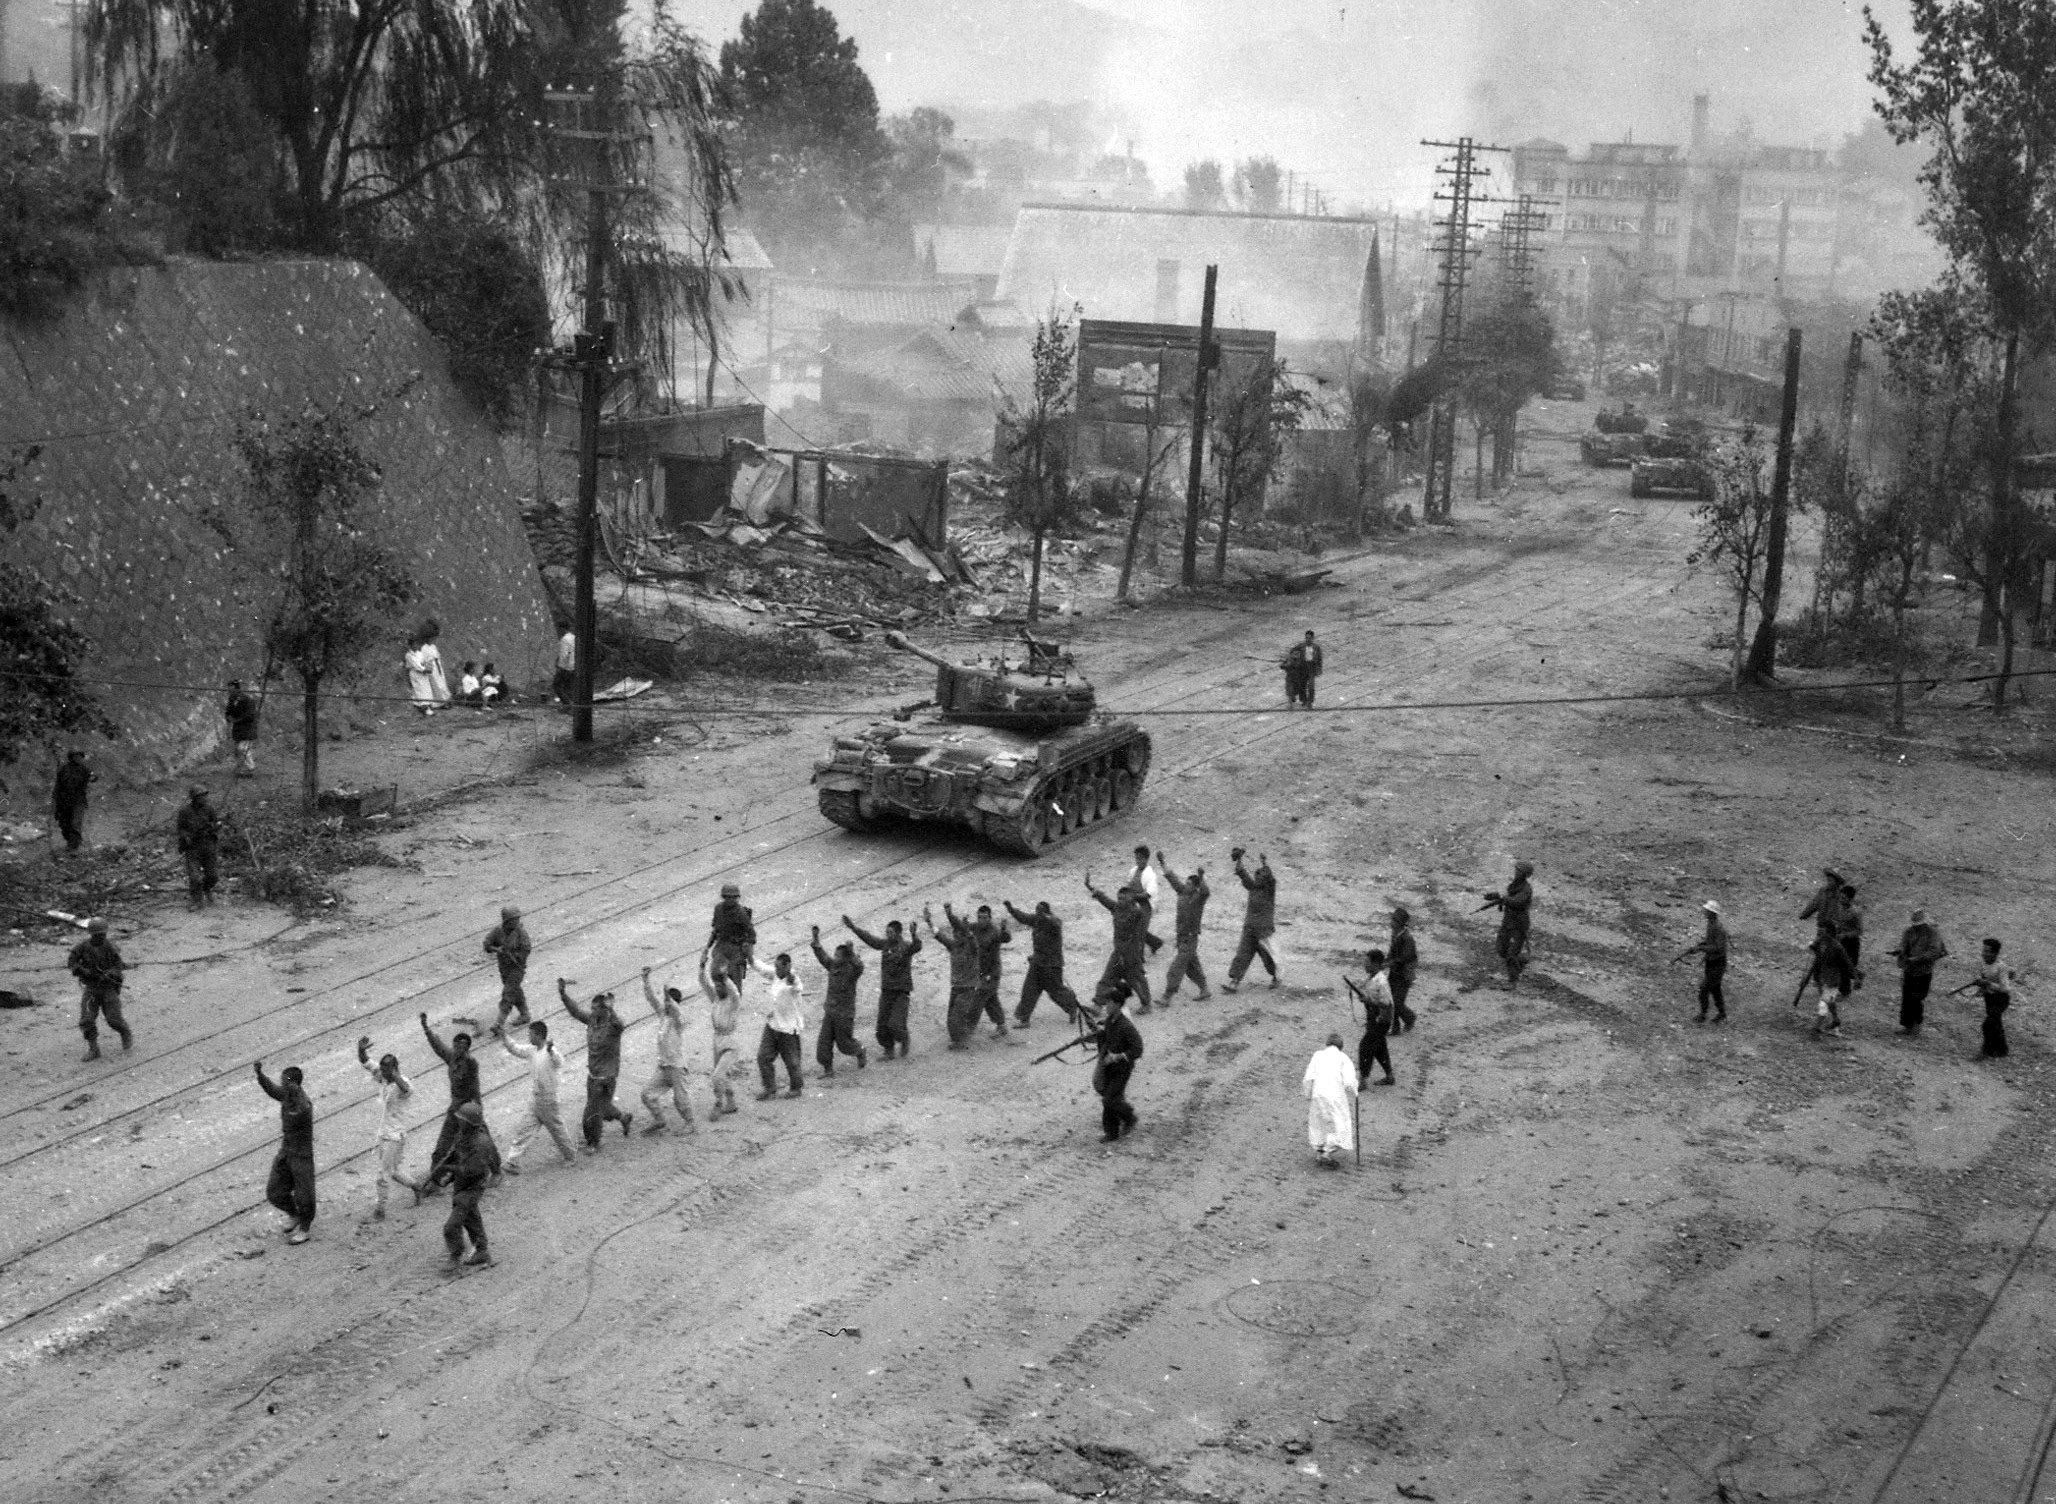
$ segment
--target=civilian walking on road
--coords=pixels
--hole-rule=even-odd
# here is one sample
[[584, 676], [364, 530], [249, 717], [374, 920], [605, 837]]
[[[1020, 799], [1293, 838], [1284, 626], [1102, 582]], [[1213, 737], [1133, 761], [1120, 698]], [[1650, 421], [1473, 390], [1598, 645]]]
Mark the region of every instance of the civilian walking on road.
[[883, 939], [870, 933], [843, 914], [842, 922], [862, 943], [879, 952], [879, 1003], [875, 1036], [886, 1060], [894, 1057], [895, 1048], [903, 1058], [909, 1049], [908, 1019], [913, 981], [912, 961], [923, 946], [917, 931], [909, 940], [899, 920], [889, 920]]
[[1276, 927], [1275, 916], [1277, 881], [1265, 855], [1260, 852], [1258, 865], [1253, 871], [1244, 865], [1245, 848], [1237, 846], [1231, 852], [1235, 872], [1246, 892], [1246, 909], [1241, 935], [1223, 992], [1236, 993], [1253, 960], [1262, 960], [1274, 989], [1279, 985], [1279, 971], [1269, 943]]
[[1343, 1035], [1331, 1032], [1324, 1047], [1313, 1055], [1303, 1076], [1303, 1090], [1308, 1103], [1308, 1137], [1322, 1169], [1337, 1169], [1340, 1155], [1352, 1152], [1356, 1145], [1354, 1110], [1360, 1086], [1359, 1073], [1345, 1052]]
[[685, 1020], [681, 990], [666, 986], [660, 996], [651, 979], [651, 968], [645, 966], [641, 972], [644, 996], [657, 1022], [657, 1061], [653, 1075], [639, 1095], [650, 1121], [644, 1135], [656, 1135], [667, 1131], [661, 1104], [668, 1093], [686, 1132], [697, 1130], [686, 1088], [684, 1057]]
[[373, 1220], [385, 1220], [390, 1185], [398, 1183], [413, 1191], [416, 1206], [422, 1201], [422, 1184], [401, 1171], [405, 1147], [405, 1129], [400, 1106], [412, 1091], [411, 1082], [401, 1073], [397, 1056], [387, 1052], [374, 1066], [370, 1059], [371, 1037], [362, 1035], [357, 1044], [357, 1057], [362, 1068], [368, 1073], [379, 1096], [380, 1114], [374, 1142], [377, 1164]]
[[787, 1072], [789, 1098], [802, 1096], [801, 1054], [805, 1023], [802, 984], [793, 972], [790, 953], [780, 953], [771, 968], [752, 962], [754, 969], [770, 981], [765, 1007], [765, 1021], [756, 1058], [762, 1084], [758, 1100], [768, 1100], [776, 1096], [776, 1066], [782, 1061]]
[[1161, 1002], [1167, 1007], [1184, 979], [1190, 978], [1196, 987], [1198, 1000], [1206, 1000], [1212, 996], [1198, 953], [1206, 904], [1211, 896], [1203, 868], [1195, 869], [1188, 879], [1181, 881], [1160, 850], [1156, 855], [1163, 866], [1163, 876], [1176, 896], [1174, 937], [1175, 953], [1164, 983]]
[[190, 789], [188, 802], [179, 812], [176, 822], [177, 847], [182, 859], [191, 902], [196, 908], [211, 903], [218, 878], [218, 850], [220, 817], [210, 804], [208, 789], [196, 785]]
[[1818, 929], [1811, 950], [1813, 958], [1808, 978], [1816, 986], [1816, 1017], [1812, 1032], [1814, 1036], [1841, 1037], [1839, 1001], [1848, 998], [1852, 989], [1853, 971], [1838, 935], [1830, 929]]
[[1486, 893], [1484, 907], [1501, 909], [1502, 915], [1495, 942], [1496, 952], [1506, 969], [1508, 991], [1516, 990], [1520, 976], [1527, 966], [1530, 952], [1530, 925], [1533, 896], [1531, 878], [1535, 869], [1532, 861], [1520, 860], [1515, 863], [1514, 876], [1503, 893], [1495, 891]]
[[1135, 1067], [1145, 1052], [1141, 1034], [1124, 1009], [1129, 995], [1125, 984], [1117, 982], [1105, 998], [1106, 1013], [1099, 1035], [1099, 1054], [1095, 1066], [1094, 1087], [1101, 1097], [1103, 1141], [1113, 1142], [1135, 1126], [1138, 1117], [1125, 1095]]
[[259, 706], [257, 700], [245, 692], [240, 680], [229, 680], [223, 713], [236, 757], [234, 776], [240, 778], [255, 778], [254, 747], [259, 731]]
[[1403, 906], [1395, 906], [1391, 912], [1386, 974], [1394, 1002], [1395, 1028], [1400, 1032], [1411, 1032], [1417, 1021], [1417, 1015], [1407, 1003], [1416, 978], [1418, 966], [1418, 949], [1412, 929], [1410, 912]]
[[1901, 991], [1898, 1034], [1917, 1038], [1924, 1024], [1925, 1002], [1930, 992], [1935, 968], [1950, 952], [1923, 909], [1914, 909], [1896, 949], [1891, 952], [1901, 971]]
[[[481, 1208], [483, 1194], [499, 1167], [499, 1156], [487, 1130], [482, 1107], [476, 1101], [464, 1104], [456, 1116], [460, 1131], [452, 1155], [452, 1204], [442, 1232], [448, 1255], [448, 1273], [456, 1274], [461, 1264], [489, 1267], [492, 1263]], [[466, 1236], [470, 1239], [472, 1251], [468, 1259], [464, 1257]]]
[[964, 1050], [975, 1030], [979, 1012], [979, 958], [976, 944], [966, 927], [945, 904], [950, 926], [947, 930], [937, 926], [929, 909], [924, 907], [923, 916], [935, 940], [948, 953], [950, 979], [946, 1018], [950, 1050]]
[[[1122, 880], [1122, 886], [1132, 887], [1146, 898], [1153, 916], [1159, 905], [1160, 886], [1158, 876], [1150, 848], [1146, 844], [1134, 847], [1134, 864]], [[1163, 941], [1152, 932], [1145, 936], [1148, 951], [1152, 956], [1162, 949]]]
[[286, 1067], [277, 1085], [267, 1076], [260, 1061], [254, 1064], [256, 1080], [265, 1093], [281, 1105], [281, 1140], [268, 1177], [266, 1195], [268, 1202], [293, 1219], [286, 1233], [286, 1242], [297, 1245], [307, 1242], [316, 1212], [313, 1126], [314, 1116], [311, 1102], [302, 1087], [303, 1073], [299, 1067]]
[[567, 979], [556, 979], [561, 1002], [573, 1019], [587, 1027], [587, 1097], [582, 1119], [582, 1132], [588, 1154], [600, 1153], [603, 1125], [609, 1121], [619, 1121], [624, 1138], [629, 1134], [633, 1115], [622, 1111], [615, 1100], [621, 1060], [621, 1040], [625, 1026], [614, 1009], [612, 993], [598, 992], [587, 1005], [579, 1005], [569, 993]]
[[419, 1017], [425, 1037], [432, 1050], [446, 1064], [449, 1080], [450, 1098], [445, 1117], [431, 1155], [425, 1191], [447, 1184], [449, 1159], [458, 1135], [457, 1111], [465, 1102], [482, 1102], [479, 1062], [471, 1052], [472, 1036], [465, 1032], [457, 1032], [447, 1047], [432, 1028], [424, 1011]]
[[75, 853], [80, 850], [83, 842], [83, 824], [89, 801], [88, 787], [97, 779], [87, 765], [82, 751], [74, 749], [70, 751], [55, 775], [52, 797], [53, 816], [68, 851]]
[[1014, 1027], [1029, 1029], [1035, 1007], [1045, 993], [1069, 1019], [1077, 1015], [1078, 1000], [1064, 979], [1063, 924], [1046, 901], [1038, 901], [1033, 912], [1025, 911], [1008, 901], [1003, 904], [1010, 917], [1028, 932], [1032, 944], [1014, 1014]]
[[132, 1034], [125, 1021], [122, 998], [126, 966], [117, 948], [108, 938], [108, 921], [96, 916], [88, 921], [88, 936], [70, 950], [67, 966], [82, 988], [78, 1025], [88, 1047], [83, 1062], [100, 1060], [97, 1021], [102, 1017], [121, 1039], [124, 1053], [132, 1047]]
[[1723, 983], [1728, 961], [1729, 939], [1718, 901], [1708, 900], [1701, 906], [1706, 918], [1705, 932], [1700, 940], [1673, 958], [1673, 963], [1695, 953], [1702, 957], [1703, 968], [1698, 993], [1698, 1022], [1707, 1022], [1710, 1006], [1714, 1011], [1714, 1022], [1723, 1022], [1726, 1018]]
[[532, 950], [531, 942], [523, 924], [521, 910], [512, 904], [501, 908], [500, 923], [489, 931], [483, 942], [483, 950], [496, 958], [501, 987], [497, 1020], [491, 1032], [496, 1036], [504, 1036], [511, 1015], [517, 1015], [514, 1022], [525, 1027], [530, 1021], [524, 987], [526, 970]]
[[836, 1052], [855, 1057], [860, 1070], [868, 1065], [868, 1052], [856, 1039], [857, 987], [865, 968], [849, 940], [839, 943], [832, 957], [822, 948], [819, 926], [812, 927], [811, 949], [827, 973], [822, 1021], [817, 1038], [815, 1056], [821, 1077], [833, 1077]]
[[575, 1160], [573, 1145], [562, 1124], [559, 1099], [562, 1058], [551, 1040], [546, 1022], [533, 1020], [528, 1027], [528, 1043], [517, 1042], [510, 1034], [500, 1038], [504, 1051], [529, 1065], [531, 1095], [513, 1136], [511, 1151], [505, 1162], [505, 1173], [519, 1175], [521, 1159], [539, 1132], [547, 1130], [565, 1163]]
[[715, 1119], [737, 1111], [732, 1078], [741, 1059], [735, 1038], [740, 1000], [739, 990], [710, 968], [710, 949], [704, 949], [699, 960], [699, 977], [702, 993], [708, 1002], [710, 1013], [710, 1081], [715, 1101], [710, 1116]]

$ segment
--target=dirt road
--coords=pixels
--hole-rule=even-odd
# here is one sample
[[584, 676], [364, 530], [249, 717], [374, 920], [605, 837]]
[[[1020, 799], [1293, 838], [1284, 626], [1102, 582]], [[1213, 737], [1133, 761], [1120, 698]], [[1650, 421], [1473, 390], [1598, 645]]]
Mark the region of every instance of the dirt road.
[[[33, 1500], [617, 1497], [711, 1500], [1011, 1498], [1584, 1500], [2009, 1498], [2046, 1442], [2056, 1369], [2045, 1335], [2051, 1096], [2033, 983], [2013, 1012], [2011, 1059], [1979, 1062], [1970, 1005], [1946, 1002], [1919, 1042], [1895, 1040], [1887, 949], [1913, 903], [1937, 912], [1961, 970], [1983, 932], [2040, 965], [2051, 872], [2048, 784], [1928, 752], [1752, 727], [1675, 700], [1357, 714], [1340, 706], [1632, 693], [1712, 682], [1722, 603], [1687, 569], [1688, 507], [1643, 501], [1544, 444], [1547, 479], [1463, 523], [1345, 564], [1322, 596], [1092, 618], [1078, 641], [1108, 703], [1146, 717], [1158, 749], [1142, 810], [1031, 865], [922, 833], [861, 840], [818, 820], [804, 772], [833, 723], [767, 692], [755, 717], [529, 777], [425, 820], [405, 837], [424, 870], [360, 874], [349, 920], [268, 940], [278, 921], [231, 908], [130, 940], [131, 953], [203, 957], [138, 990], [139, 1051], [90, 1073], [57, 1009], [14, 1025], [1, 1112], [0, 1462]], [[441, 1272], [441, 1202], [368, 1222], [372, 1108], [350, 1047], [365, 1032], [417, 1077], [414, 1118], [432, 1133], [444, 1090], [413, 1019], [486, 1018], [496, 990], [476, 946], [501, 901], [529, 910], [538, 1004], [558, 974], [619, 989], [630, 1013], [624, 1107], [652, 1059], [637, 969], [683, 974], [721, 881], [741, 881], [770, 948], [803, 954], [808, 926], [1047, 896], [1068, 919], [1072, 971], [1097, 973], [1107, 928], [1080, 879], [1108, 879], [1140, 840], [1215, 879], [1206, 962], [1220, 984], [1240, 911], [1226, 849], [1265, 850], [1280, 874], [1284, 981], [1146, 1015], [1135, 1136], [1103, 1147], [1086, 1069], [1029, 1059], [1058, 1041], [1059, 1017], [963, 1056], [942, 1051], [940, 956], [923, 955], [913, 1058], [810, 1082], [804, 1100], [758, 1102], [691, 1135], [609, 1137], [599, 1159], [532, 1169], [486, 1199], [498, 1265], [452, 1281]], [[1299, 1073], [1330, 1028], [1356, 1033], [1334, 980], [1401, 900], [1422, 929], [1421, 1027], [1393, 1041], [1400, 1086], [1365, 1094], [1363, 1168], [1320, 1174], [1305, 1141]], [[1812, 1041], [1790, 999], [1812, 872], [1843, 862], [1871, 903], [1869, 978], [1842, 1042]], [[313, 1243], [288, 1249], [258, 1201], [277, 1128], [248, 1063], [304, 1063], [318, 1109], [323, 1211]], [[1520, 855], [1537, 861], [1536, 967], [1515, 995], [1489, 985], [1490, 919], [1475, 908]], [[1694, 1025], [1687, 968], [1666, 969], [1710, 896], [1728, 907], [1737, 947], [1725, 1030]], [[1282, 701], [1274, 654], [1310, 625], [1328, 647], [1318, 713], [1218, 713]], [[810, 698], [889, 706], [926, 673], [893, 660]], [[487, 1058], [488, 1115], [504, 1134], [526, 1087], [514, 1060]]]

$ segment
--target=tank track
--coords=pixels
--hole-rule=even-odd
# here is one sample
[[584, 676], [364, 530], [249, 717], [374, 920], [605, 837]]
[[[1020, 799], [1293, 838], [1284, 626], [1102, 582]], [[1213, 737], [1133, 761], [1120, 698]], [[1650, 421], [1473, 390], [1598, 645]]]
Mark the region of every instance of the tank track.
[[820, 790], [818, 798], [820, 812], [832, 822], [854, 832], [865, 833], [879, 829], [878, 822], [861, 814], [858, 793], [843, 791]]
[[987, 813], [983, 833], [996, 847], [1017, 855], [1037, 858], [1093, 826], [1125, 815], [1138, 801], [1152, 752], [1148, 736], [1140, 734], [1116, 747], [1091, 752], [1039, 775], [1026, 794], [1019, 813], [1009, 816]]

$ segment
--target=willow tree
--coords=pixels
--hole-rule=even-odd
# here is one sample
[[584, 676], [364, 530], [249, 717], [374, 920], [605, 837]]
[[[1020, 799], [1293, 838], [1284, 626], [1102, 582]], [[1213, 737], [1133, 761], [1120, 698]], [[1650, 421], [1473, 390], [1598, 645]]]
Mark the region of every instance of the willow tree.
[[[624, 0], [254, 0], [91, 0], [86, 29], [96, 89], [106, 95], [136, 158], [169, 163], [207, 139], [173, 103], [193, 96], [180, 82], [202, 72], [233, 88], [262, 138], [254, 157], [277, 214], [279, 246], [317, 254], [351, 253], [408, 224], [455, 218], [508, 227], [556, 286], [573, 289], [581, 280], [590, 185], [639, 185], [641, 191], [612, 193], [609, 282], [623, 343], [633, 351], [659, 349], [680, 318], [706, 331], [721, 291], [722, 218], [734, 191], [713, 112], [713, 71], [702, 43], [658, 7], [649, 25], [627, 32]], [[555, 102], [574, 90], [603, 103], [606, 119], [581, 119], [572, 137]]]

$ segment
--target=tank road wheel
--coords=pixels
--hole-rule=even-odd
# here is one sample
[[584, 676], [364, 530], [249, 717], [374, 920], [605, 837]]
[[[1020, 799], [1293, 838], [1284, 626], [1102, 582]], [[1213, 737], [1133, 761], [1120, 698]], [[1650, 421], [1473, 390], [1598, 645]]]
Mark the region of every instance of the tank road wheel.
[[1027, 802], [1019, 817], [1022, 841], [1031, 855], [1046, 844], [1049, 838], [1048, 828], [1050, 813], [1043, 799], [1037, 798]]
[[1135, 775], [1126, 768], [1116, 770], [1111, 780], [1110, 801], [1113, 809], [1119, 811], [1129, 809], [1135, 801], [1137, 786]]
[[1089, 818], [1089, 794], [1082, 780], [1075, 775], [1066, 779], [1056, 796], [1063, 810], [1060, 834], [1066, 837], [1076, 832]]
[[1111, 776], [1103, 773], [1093, 781], [1094, 805], [1094, 820], [1103, 820], [1109, 818], [1114, 811], [1113, 796], [1113, 782]]

